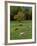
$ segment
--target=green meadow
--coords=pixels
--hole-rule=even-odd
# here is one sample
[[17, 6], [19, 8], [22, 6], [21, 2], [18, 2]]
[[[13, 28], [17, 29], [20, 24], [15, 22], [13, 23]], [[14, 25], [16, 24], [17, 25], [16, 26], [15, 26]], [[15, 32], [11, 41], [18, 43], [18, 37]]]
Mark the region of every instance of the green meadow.
[[10, 40], [14, 40], [23, 39], [31, 39], [32, 37], [32, 21], [30, 20], [25, 20], [20, 22], [16, 21], [10, 21]]

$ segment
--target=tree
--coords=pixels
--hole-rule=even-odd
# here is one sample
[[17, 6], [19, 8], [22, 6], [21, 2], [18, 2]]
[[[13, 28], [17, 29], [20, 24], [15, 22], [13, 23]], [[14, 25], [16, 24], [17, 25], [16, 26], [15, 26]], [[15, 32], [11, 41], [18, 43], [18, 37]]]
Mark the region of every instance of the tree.
[[18, 11], [17, 15], [14, 16], [14, 19], [19, 21], [24, 20], [24, 13], [21, 11], [22, 12]]

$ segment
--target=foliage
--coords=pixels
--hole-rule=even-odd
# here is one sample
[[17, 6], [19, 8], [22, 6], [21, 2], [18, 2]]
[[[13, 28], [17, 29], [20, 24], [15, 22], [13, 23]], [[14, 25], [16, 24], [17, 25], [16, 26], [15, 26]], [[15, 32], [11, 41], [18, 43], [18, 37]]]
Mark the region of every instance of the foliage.
[[22, 7], [18, 6], [11, 6], [10, 9], [10, 20], [18, 20], [19, 21], [24, 20], [28, 20], [32, 19], [32, 8], [30, 7], [24, 7], [20, 6]]

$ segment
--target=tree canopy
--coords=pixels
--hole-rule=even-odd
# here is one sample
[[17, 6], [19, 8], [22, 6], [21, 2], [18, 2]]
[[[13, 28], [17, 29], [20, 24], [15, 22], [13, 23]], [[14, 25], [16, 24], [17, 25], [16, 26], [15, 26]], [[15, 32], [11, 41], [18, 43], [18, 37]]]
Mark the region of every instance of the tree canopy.
[[32, 8], [31, 7], [27, 7], [17, 6], [10, 6], [10, 20], [19, 20], [17, 21], [22, 20], [32, 20]]

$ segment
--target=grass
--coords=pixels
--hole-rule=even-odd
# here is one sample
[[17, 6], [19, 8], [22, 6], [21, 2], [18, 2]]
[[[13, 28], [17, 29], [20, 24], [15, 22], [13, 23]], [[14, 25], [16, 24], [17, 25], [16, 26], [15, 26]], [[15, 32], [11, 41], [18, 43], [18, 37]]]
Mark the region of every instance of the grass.
[[15, 21], [11, 21], [10, 24], [10, 40], [14, 40], [21, 39], [31, 39], [32, 37], [32, 21], [30, 20], [31, 21], [26, 20], [28, 21], [20, 21], [22, 22]]

